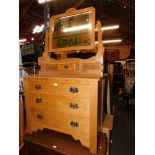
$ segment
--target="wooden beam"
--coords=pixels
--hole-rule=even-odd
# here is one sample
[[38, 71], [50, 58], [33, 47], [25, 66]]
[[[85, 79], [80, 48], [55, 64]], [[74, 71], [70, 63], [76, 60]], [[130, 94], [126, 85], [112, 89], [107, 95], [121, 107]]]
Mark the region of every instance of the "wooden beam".
[[79, 8], [82, 3], [84, 3], [85, 0], [78, 0], [73, 7], [77, 9]]
[[134, 30], [133, 30], [128, 26], [124, 24], [121, 24], [120, 26], [120, 30], [119, 31], [132, 40], [135, 40], [135, 34]]
[[54, 10], [53, 8], [54, 14], [55, 15], [56, 15], [59, 9], [58, 8], [58, 2], [55, 2], [53, 5]]
[[24, 17], [31, 7], [33, 3], [31, 2], [30, 2], [26, 5], [28, 6], [25, 6], [20, 16], [20, 18], [19, 22], [21, 22]]
[[42, 24], [43, 23], [42, 20], [41, 20], [38, 18], [34, 19], [34, 17], [31, 17], [30, 21], [26, 24], [23, 24], [23, 27], [21, 24], [19, 31], [20, 31], [20, 35], [27, 35], [29, 32], [32, 33], [33, 26], [38, 24]]
[[27, 32], [27, 30], [33, 22], [33, 17], [28, 14], [27, 14], [25, 18], [24, 19], [24, 20], [20, 25], [19, 29], [20, 35], [25, 35]]
[[34, 10], [29, 10], [29, 13], [33, 16], [38, 18], [39, 20], [44, 21], [44, 17], [39, 14], [38, 13], [33, 11]]
[[[65, 1], [62, 1], [61, 4], [57, 2], [53, 3], [54, 15], [62, 13], [66, 11], [67, 9], [72, 8], [79, 9], [79, 8], [81, 5], [85, 0], [77, 0], [79, 1], [75, 0], [70, 1], [69, 3]], [[64, 7], [61, 7], [62, 6]]]
[[111, 17], [105, 13], [100, 11], [99, 9], [96, 9], [96, 13], [100, 15], [100, 19], [104, 18], [107, 19], [112, 19], [112, 17]]
[[115, 1], [120, 3], [120, 4], [124, 5], [133, 11], [135, 11], [135, 7], [132, 6], [125, 2], [121, 0], [115, 0]]
[[121, 33], [123, 36], [128, 38], [134, 41], [135, 37], [135, 33], [134, 29], [130, 27], [130, 25], [126, 23], [119, 19], [113, 19], [111, 20], [102, 20], [101, 22], [103, 27], [104, 26], [112, 25], [119, 24], [120, 26], [120, 27], [117, 31]]

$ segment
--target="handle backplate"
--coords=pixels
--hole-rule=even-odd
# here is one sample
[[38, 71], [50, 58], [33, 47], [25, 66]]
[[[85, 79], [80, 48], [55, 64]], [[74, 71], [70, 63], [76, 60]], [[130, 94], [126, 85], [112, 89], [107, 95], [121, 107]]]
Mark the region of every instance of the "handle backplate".
[[70, 87], [69, 91], [72, 93], [76, 93], [79, 92], [78, 88], [74, 87]]
[[75, 121], [71, 121], [70, 124], [72, 127], [79, 127], [79, 123]]
[[35, 89], [42, 89], [41, 85], [40, 84], [36, 84], [35, 87]]

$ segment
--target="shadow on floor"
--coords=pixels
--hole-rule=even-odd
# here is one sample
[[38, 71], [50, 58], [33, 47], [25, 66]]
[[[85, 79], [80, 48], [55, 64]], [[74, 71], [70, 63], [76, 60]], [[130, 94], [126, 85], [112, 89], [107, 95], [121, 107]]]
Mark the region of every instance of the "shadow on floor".
[[115, 106], [116, 108], [114, 124], [114, 126], [113, 130], [111, 134], [112, 142], [110, 148], [110, 155], [135, 155], [135, 114], [134, 105], [129, 105], [129, 106], [127, 109], [126, 106], [123, 104], [124, 103], [119, 101], [118, 102], [116, 98], [117, 103]]

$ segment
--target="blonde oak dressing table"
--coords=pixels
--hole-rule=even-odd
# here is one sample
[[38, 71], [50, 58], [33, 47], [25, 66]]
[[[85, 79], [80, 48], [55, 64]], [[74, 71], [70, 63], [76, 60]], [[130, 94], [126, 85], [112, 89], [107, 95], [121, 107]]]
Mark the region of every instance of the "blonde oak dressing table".
[[[57, 15], [51, 17], [50, 22], [50, 32], [46, 32], [45, 41], [45, 50], [42, 57], [38, 59], [41, 67], [39, 74], [33, 77], [24, 77], [24, 87], [26, 107], [27, 127], [28, 134], [34, 131], [45, 128], [68, 134], [72, 136], [76, 140], [80, 140], [81, 144], [86, 147], [90, 149], [91, 154], [97, 155], [97, 143], [98, 139], [97, 136], [99, 131], [101, 131], [103, 119], [103, 86], [104, 82], [103, 77], [103, 58], [104, 50], [102, 40], [101, 22], [97, 21], [96, 27], [98, 31], [98, 47], [95, 47], [95, 8], [86, 8], [81, 10], [71, 9], [67, 10], [64, 14]], [[58, 32], [53, 32], [53, 23], [59, 24], [58, 19], [65, 19], [65, 17], [80, 15], [85, 16], [87, 17], [86, 13], [91, 13], [85, 21], [90, 21], [91, 29], [85, 31], [87, 35], [87, 31], [91, 34], [84, 36], [85, 32], [76, 35], [82, 40], [90, 37], [87, 43], [81, 46], [55, 47], [57, 46], [57, 42], [56, 38], [53, 34]], [[72, 52], [74, 50], [92, 50], [96, 52], [96, 55], [87, 59], [73, 58], [68, 58], [67, 55], [68, 52]], [[50, 59], [49, 55], [50, 50], [56, 53], [55, 54], [59, 55], [57, 59], [51, 58]], [[77, 18], [82, 21], [84, 17]], [[71, 36], [65, 36], [67, 39]]]

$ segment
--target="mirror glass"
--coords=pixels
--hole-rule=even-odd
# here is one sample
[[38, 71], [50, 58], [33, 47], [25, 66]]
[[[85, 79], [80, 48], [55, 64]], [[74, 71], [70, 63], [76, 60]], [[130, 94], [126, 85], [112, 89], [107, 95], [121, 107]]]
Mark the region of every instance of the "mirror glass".
[[69, 16], [65, 16], [60, 18], [53, 19], [52, 22], [52, 49], [63, 48], [71, 47], [86, 46], [90, 46], [91, 44], [92, 26], [92, 11], [88, 11], [90, 12], [86, 12], [78, 14], [73, 14]]

